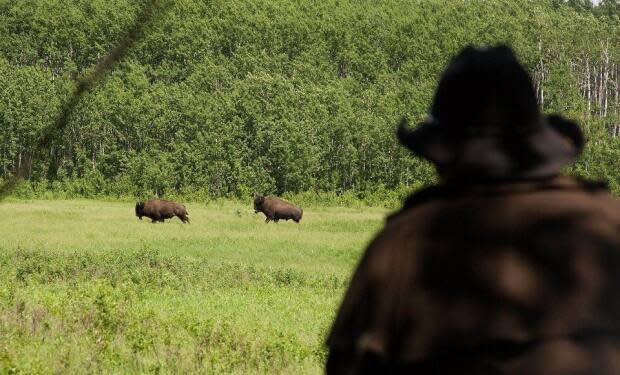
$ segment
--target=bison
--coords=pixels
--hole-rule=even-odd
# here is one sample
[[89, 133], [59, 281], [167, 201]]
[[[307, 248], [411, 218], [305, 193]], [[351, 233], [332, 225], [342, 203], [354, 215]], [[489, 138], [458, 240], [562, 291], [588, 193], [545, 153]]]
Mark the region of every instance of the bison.
[[280, 219], [287, 220], [291, 219], [297, 223], [299, 223], [303, 215], [303, 211], [301, 208], [294, 205], [279, 198], [259, 195], [255, 195], [254, 200], [254, 207], [255, 213], [261, 212], [265, 214], [266, 218], [265, 222], [267, 223], [272, 220], [277, 223]]
[[165, 219], [169, 219], [176, 216], [184, 223], [189, 223], [188, 213], [184, 205], [171, 201], [156, 199], [151, 199], [145, 202], [137, 202], [135, 208], [135, 214], [141, 221], [143, 216], [145, 216], [151, 219], [153, 223], [158, 222], [164, 222]]

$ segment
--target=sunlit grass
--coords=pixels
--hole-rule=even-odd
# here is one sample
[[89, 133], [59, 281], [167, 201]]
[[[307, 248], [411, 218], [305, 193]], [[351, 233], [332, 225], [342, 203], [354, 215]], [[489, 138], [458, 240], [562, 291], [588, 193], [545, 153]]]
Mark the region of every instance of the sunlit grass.
[[351, 272], [365, 245], [379, 227], [386, 212], [380, 209], [304, 208], [304, 218], [299, 225], [292, 222], [264, 224], [262, 214], [255, 215], [250, 206], [227, 202], [209, 205], [187, 204], [192, 224], [184, 225], [177, 218], [160, 225], [134, 217], [132, 203], [75, 201], [42, 201], [5, 203], [0, 206], [0, 372], [19, 370], [28, 373], [70, 372], [75, 373], [103, 372], [228, 373], [321, 373], [325, 353], [322, 344]]

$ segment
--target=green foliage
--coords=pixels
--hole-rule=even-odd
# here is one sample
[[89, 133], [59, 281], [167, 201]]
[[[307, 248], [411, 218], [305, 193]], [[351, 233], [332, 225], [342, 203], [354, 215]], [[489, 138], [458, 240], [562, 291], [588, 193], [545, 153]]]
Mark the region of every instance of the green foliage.
[[[42, 159], [35, 160], [27, 172], [32, 186], [46, 187], [56, 195], [91, 197], [104, 195], [129, 196], [245, 197], [254, 192], [274, 194], [349, 194], [372, 202], [382, 195], [368, 195], [382, 189], [399, 192], [400, 187], [430, 183], [435, 177], [430, 165], [412, 157], [394, 141], [394, 128], [400, 116], [407, 115], [414, 123], [424, 118], [440, 73], [450, 57], [466, 44], [510, 43], [539, 83], [544, 111], [565, 113], [582, 121], [589, 131], [596, 131], [605, 147], [590, 147], [582, 163], [607, 156], [591, 154], [616, 144], [603, 130], [618, 117], [617, 85], [620, 61], [617, 1], [605, 0], [596, 8], [588, 1], [541, 0], [405, 1], [351, 1], [217, 0], [213, 1], [179, 0], [106, 79], [80, 101], [66, 128]], [[27, 2], [0, 1], [0, 176], [6, 179], [10, 172], [30, 160], [38, 131], [55, 120], [62, 102], [74, 87], [73, 79], [90, 69], [111, 48], [135, 18], [142, 2], [96, 0], [80, 1], [36, 0]], [[605, 65], [611, 75], [603, 90], [607, 101], [586, 95], [585, 84], [600, 90]], [[603, 175], [618, 186], [620, 173], [610, 168]]]

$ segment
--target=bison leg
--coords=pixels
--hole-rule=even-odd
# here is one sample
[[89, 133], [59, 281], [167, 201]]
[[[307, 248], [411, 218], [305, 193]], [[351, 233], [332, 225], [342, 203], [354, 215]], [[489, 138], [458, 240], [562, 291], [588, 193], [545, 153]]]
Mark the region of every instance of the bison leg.
[[156, 219], [152, 219], [152, 223], [156, 223], [158, 221]]
[[269, 223], [270, 220], [272, 220], [268, 217], [266, 217], [265, 222], [265, 223]]

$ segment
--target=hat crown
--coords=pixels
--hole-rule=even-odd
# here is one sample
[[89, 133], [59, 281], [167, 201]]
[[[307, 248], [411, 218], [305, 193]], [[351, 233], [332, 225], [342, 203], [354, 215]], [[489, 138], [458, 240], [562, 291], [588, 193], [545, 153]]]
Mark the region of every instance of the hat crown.
[[431, 110], [431, 114], [438, 124], [457, 134], [478, 133], [523, 134], [537, 127], [540, 119], [540, 113], [533, 84], [529, 75], [518, 61], [511, 49], [505, 46], [488, 48], [479, 48], [467, 47], [453, 59], [441, 77]]

